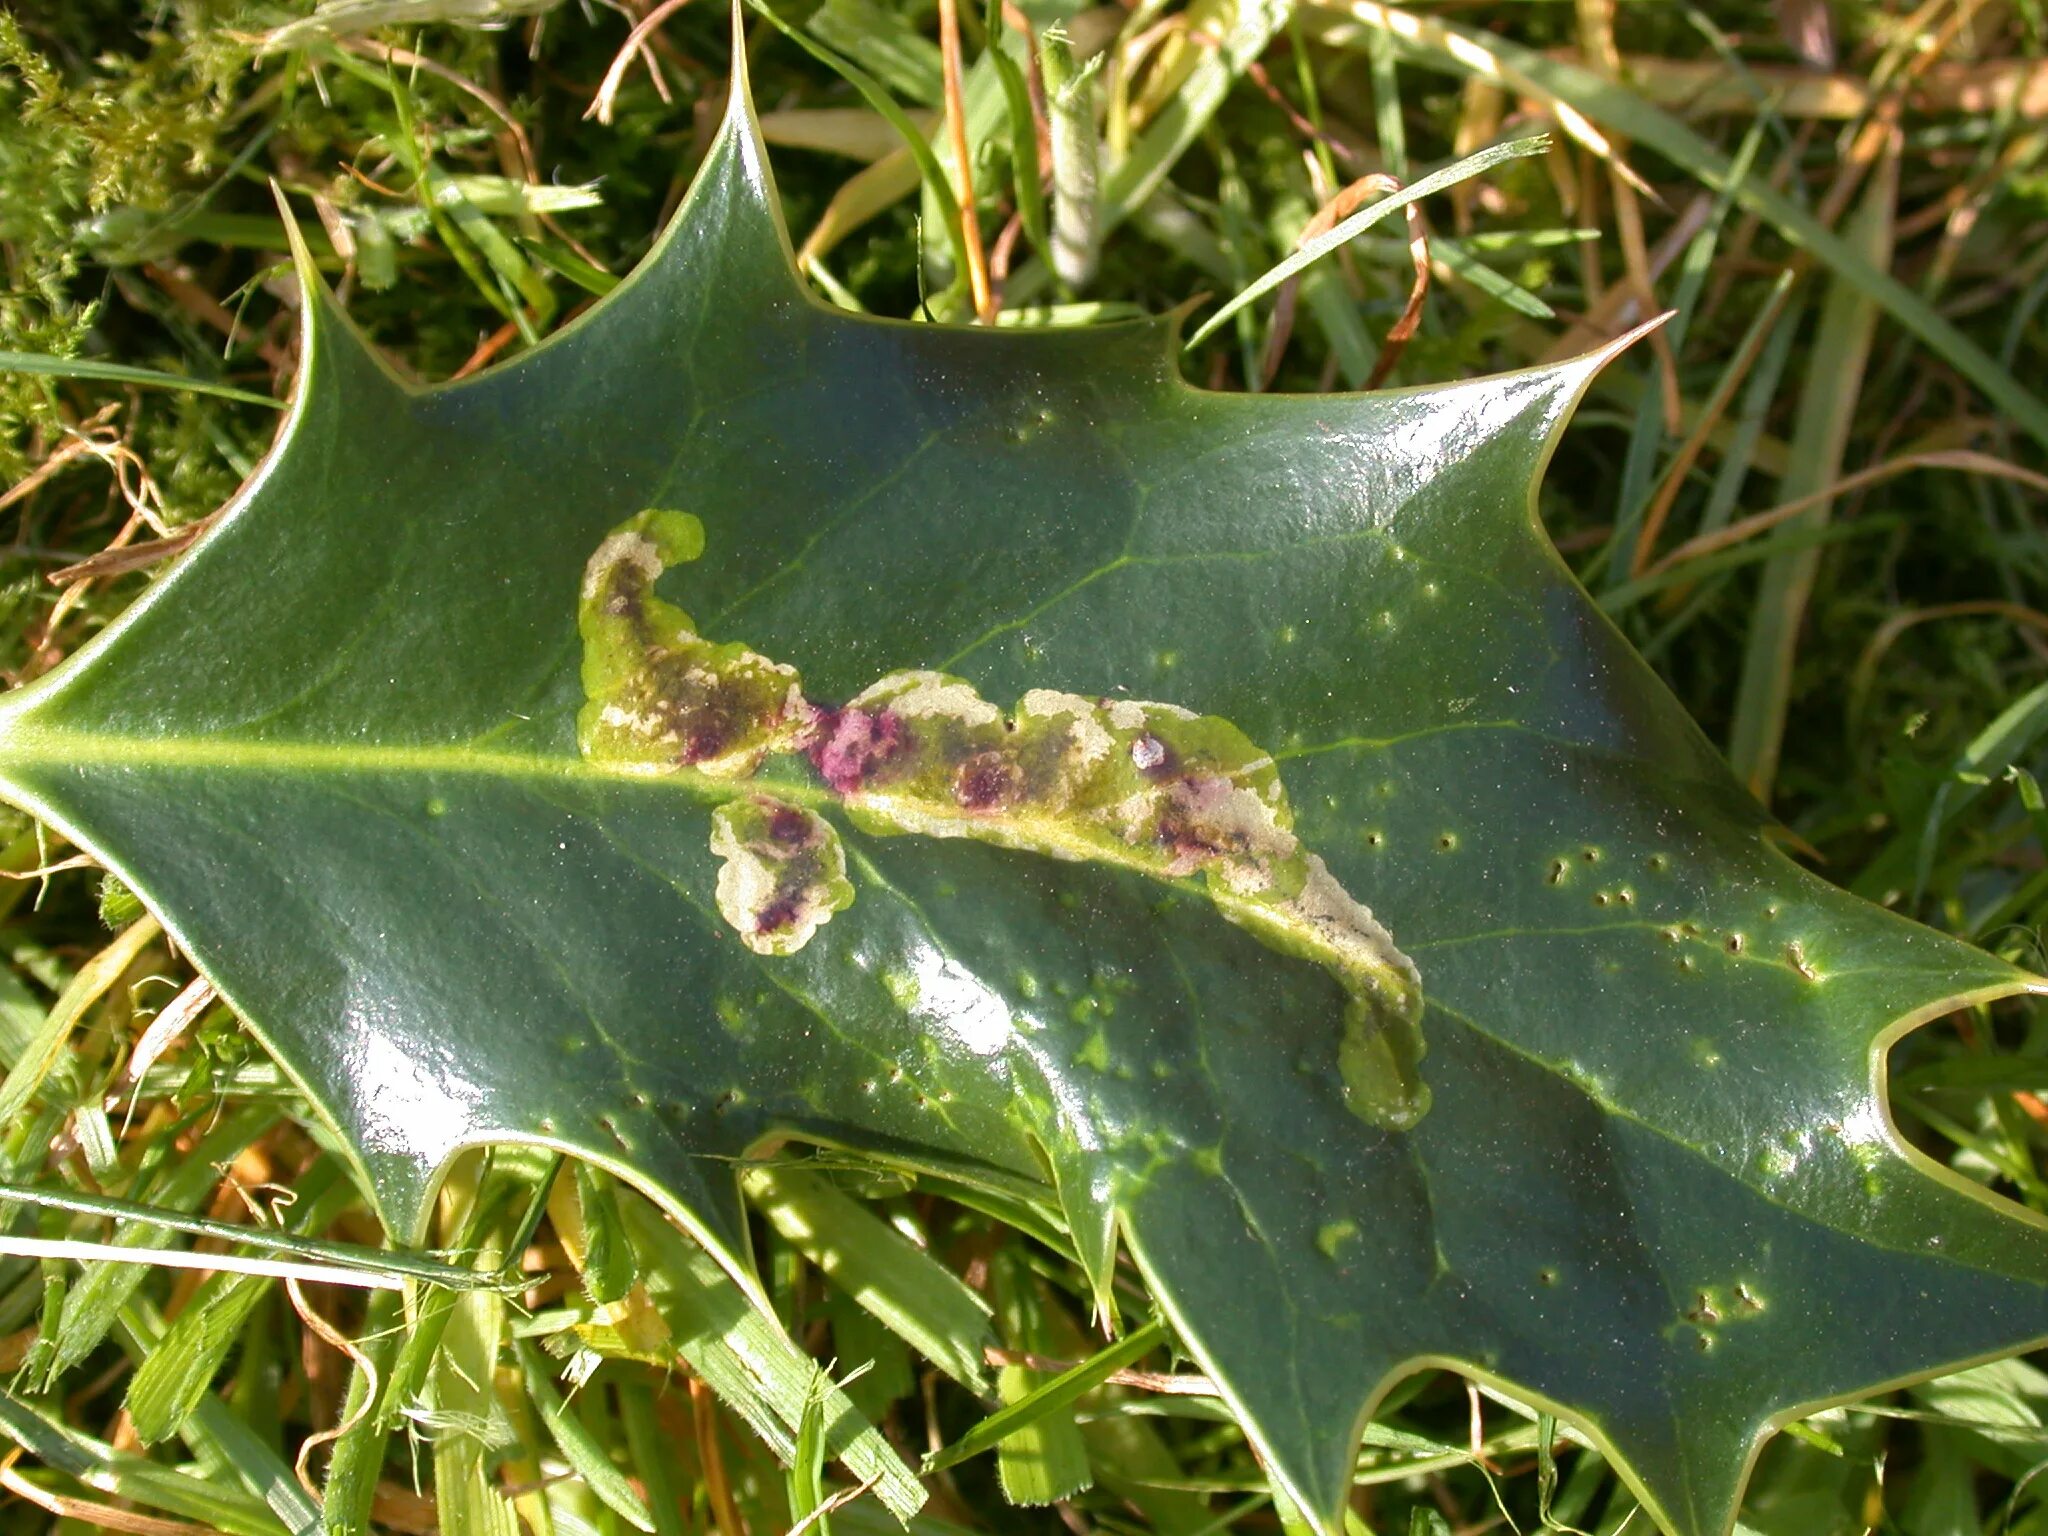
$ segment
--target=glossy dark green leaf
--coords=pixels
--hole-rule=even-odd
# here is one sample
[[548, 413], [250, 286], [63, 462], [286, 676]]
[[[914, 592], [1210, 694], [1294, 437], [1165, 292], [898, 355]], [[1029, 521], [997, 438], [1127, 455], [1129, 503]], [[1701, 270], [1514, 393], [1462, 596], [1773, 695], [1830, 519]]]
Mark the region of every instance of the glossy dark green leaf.
[[[1958, 1004], [2035, 985], [1986, 955], [1850, 899], [1784, 859], [1706, 742], [1570, 578], [1532, 517], [1533, 483], [1601, 356], [1432, 390], [1294, 399], [1206, 394], [1180, 381], [1168, 323], [1028, 334], [884, 322], [825, 309], [794, 277], [744, 90], [685, 207], [644, 267], [556, 339], [471, 381], [414, 390], [380, 367], [324, 293], [313, 296], [299, 393], [274, 454], [197, 548], [73, 663], [0, 706], [0, 786], [128, 880], [359, 1151], [395, 1232], [418, 1233], [436, 1172], [460, 1146], [511, 1139], [578, 1151], [652, 1191], [750, 1286], [732, 1159], [774, 1137], [848, 1147], [1033, 1199], [1053, 1180], [1080, 1250], [1099, 1272], [1118, 1231], [1178, 1330], [1305, 1508], [1338, 1509], [1368, 1405], [1402, 1373], [1440, 1362], [1492, 1378], [1571, 1419], [1612, 1453], [1667, 1530], [1724, 1533], [1758, 1442], [1796, 1408], [2015, 1348], [2048, 1332], [2048, 1232], [1907, 1153], [1884, 1109], [1883, 1052], [1897, 1034]], [[840, 821], [856, 900], [794, 955], [754, 955], [717, 914], [711, 802], [745, 786], [610, 770], [578, 752], [580, 574], [607, 531], [649, 506], [701, 518], [707, 548], [662, 584], [712, 635], [800, 666], [812, 698], [844, 699], [896, 668], [940, 667], [1005, 702], [1035, 687], [1175, 702], [1229, 720], [1277, 755], [1302, 836], [1420, 969], [1431, 1109], [1403, 1132], [1347, 1110], [1335, 1062], [1345, 995], [1327, 973], [1224, 922], [1199, 889], [960, 839], [875, 835]]]

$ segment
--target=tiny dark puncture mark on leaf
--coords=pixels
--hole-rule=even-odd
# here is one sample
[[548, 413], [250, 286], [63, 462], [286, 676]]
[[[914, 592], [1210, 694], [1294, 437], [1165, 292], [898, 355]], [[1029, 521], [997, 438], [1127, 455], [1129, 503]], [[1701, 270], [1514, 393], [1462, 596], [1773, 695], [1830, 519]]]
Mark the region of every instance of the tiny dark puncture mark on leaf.
[[[724, 127], [674, 222], [629, 279], [545, 344], [461, 383], [416, 389], [377, 362], [307, 266], [303, 372], [275, 450], [185, 559], [72, 660], [0, 704], [0, 793], [53, 824], [134, 890], [360, 1156], [393, 1230], [417, 1237], [438, 1172], [466, 1145], [534, 1140], [583, 1153], [650, 1191], [757, 1300], [733, 1164], [773, 1138], [818, 1140], [1042, 1203], [1047, 1173], [1098, 1283], [1118, 1229], [1158, 1302], [1296, 1503], [1333, 1525], [1351, 1486], [1362, 1414], [1405, 1372], [1448, 1364], [1572, 1419], [1611, 1456], [1667, 1532], [1723, 1536], [1763, 1438], [1800, 1409], [2017, 1349], [2048, 1335], [2048, 1231], [1910, 1154], [1884, 1109], [1882, 1053], [1906, 1027], [2040, 984], [1984, 954], [1847, 897], [1783, 859], [1707, 742], [1570, 577], [1533, 518], [1533, 489], [1563, 423], [1610, 348], [1551, 368], [1361, 397], [1216, 396], [1177, 379], [1164, 324], [1029, 333], [879, 322], [813, 302], [793, 270], [741, 70]], [[1171, 694], [1281, 756], [1300, 832], [1341, 890], [1363, 892], [1428, 980], [1429, 1112], [1398, 1133], [1353, 1114], [1330, 1045], [1348, 987], [1231, 925], [1143, 868], [1025, 856], [974, 837], [881, 835], [922, 806], [990, 816], [1029, 787], [1006, 739], [1035, 689], [1099, 703], [1168, 669]], [[627, 509], [687, 506], [705, 536], [685, 583], [723, 604], [710, 628], [737, 636], [673, 760], [637, 772], [578, 741], [587, 689], [569, 597]], [[1019, 707], [903, 804], [878, 806], [906, 700], [961, 674]], [[759, 954], [721, 913], [713, 818], [730, 805], [725, 840], [819, 919], [802, 946]], [[780, 867], [784, 807], [834, 825], [854, 903], [814, 878], [830, 860]], [[1186, 744], [1149, 715], [1122, 740], [1132, 774], [1165, 770]], [[759, 895], [737, 902], [757, 936], [795, 930]], [[792, 656], [829, 710], [795, 708]]]

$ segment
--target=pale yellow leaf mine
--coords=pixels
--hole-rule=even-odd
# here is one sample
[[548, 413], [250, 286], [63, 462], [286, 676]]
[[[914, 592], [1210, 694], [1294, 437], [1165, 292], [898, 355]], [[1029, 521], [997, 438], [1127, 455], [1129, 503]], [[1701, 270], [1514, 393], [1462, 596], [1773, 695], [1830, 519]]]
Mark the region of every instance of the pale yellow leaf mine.
[[1292, 833], [1293, 813], [1273, 759], [1228, 721], [1167, 704], [1032, 689], [1007, 713], [961, 679], [932, 671], [892, 672], [837, 709], [805, 698], [797, 670], [740, 645], [702, 638], [688, 614], [652, 592], [662, 570], [703, 553], [703, 524], [686, 512], [649, 508], [619, 525], [588, 561], [579, 609], [584, 695], [578, 737], [585, 759], [625, 773], [688, 774], [735, 791], [713, 814], [711, 848], [724, 862], [715, 890], [720, 913], [752, 951], [769, 957], [793, 954], [854, 897], [837, 831], [814, 810], [744, 788], [774, 757], [806, 757], [821, 791], [866, 832], [966, 838], [1055, 858], [1106, 863], [1170, 883], [1201, 879], [1216, 910], [1274, 950], [1322, 965], [1349, 995], [1337, 1056], [1347, 1104], [1371, 1124], [1405, 1128], [1428, 1107], [1420, 1077], [1422, 988], [1415, 967], [1384, 928]]

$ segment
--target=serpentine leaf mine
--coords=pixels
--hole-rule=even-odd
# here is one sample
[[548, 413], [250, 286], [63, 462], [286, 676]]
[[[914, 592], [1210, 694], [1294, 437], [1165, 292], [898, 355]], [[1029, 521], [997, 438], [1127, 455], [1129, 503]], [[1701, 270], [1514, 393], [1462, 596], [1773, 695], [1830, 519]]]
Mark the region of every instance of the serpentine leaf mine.
[[[695, 560], [705, 548], [702, 524], [687, 512], [648, 508], [618, 526], [589, 559], [579, 609], [585, 696], [578, 741], [586, 759], [631, 773], [693, 774], [706, 792], [726, 793], [757, 777], [771, 757], [808, 757], [821, 799], [837, 801], [863, 832], [969, 839], [1053, 858], [1115, 865], [1167, 883], [1200, 879], [1217, 911], [1275, 951], [1322, 965], [1348, 994], [1336, 1059], [1348, 1107], [1368, 1123], [1405, 1130], [1426, 1112], [1419, 973], [1385, 928], [1293, 834], [1293, 812], [1273, 758], [1229, 721], [1169, 704], [1031, 689], [1008, 714], [960, 678], [920, 669], [888, 674], [837, 709], [805, 698], [797, 670], [745, 647], [702, 638], [687, 612], [653, 595], [653, 583], [668, 565]], [[779, 799], [745, 793], [715, 811], [710, 848], [724, 860], [716, 891], [720, 913], [757, 954], [791, 955], [854, 896], [838, 835], [817, 813]]]

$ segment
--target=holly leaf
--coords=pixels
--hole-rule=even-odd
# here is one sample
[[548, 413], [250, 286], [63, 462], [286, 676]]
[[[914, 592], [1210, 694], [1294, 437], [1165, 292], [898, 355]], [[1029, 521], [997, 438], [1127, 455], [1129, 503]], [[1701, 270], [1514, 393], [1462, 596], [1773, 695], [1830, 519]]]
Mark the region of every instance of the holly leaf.
[[[823, 307], [795, 277], [745, 86], [677, 219], [638, 272], [557, 338], [470, 381], [414, 389], [381, 367], [309, 268], [302, 378], [275, 450], [194, 551], [67, 666], [0, 704], [0, 787], [128, 881], [355, 1149], [394, 1232], [418, 1234], [438, 1171], [459, 1148], [505, 1140], [566, 1148], [643, 1185], [752, 1292], [734, 1161], [779, 1138], [843, 1147], [1057, 1209], [1102, 1284], [1120, 1238], [1295, 1500], [1334, 1521], [1370, 1407], [1404, 1372], [1447, 1364], [1565, 1415], [1608, 1452], [1667, 1532], [1725, 1533], [1759, 1442], [1803, 1408], [2024, 1346], [2048, 1331], [2048, 1230], [1908, 1150], [1885, 1109], [1886, 1047], [1928, 1018], [2041, 984], [1980, 952], [1848, 897], [1783, 858], [1709, 745], [1570, 577], [1533, 518], [1533, 487], [1574, 403], [1609, 354], [1434, 389], [1304, 399], [1208, 394], [1179, 379], [1171, 322], [1031, 333], [886, 322]], [[1091, 728], [1111, 778], [1074, 777]], [[982, 800], [967, 749], [1007, 763]], [[1015, 733], [1067, 766], [1029, 769]]]

